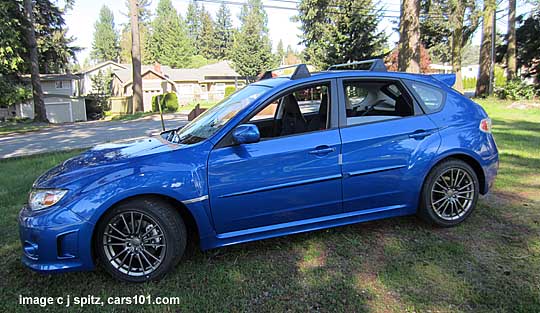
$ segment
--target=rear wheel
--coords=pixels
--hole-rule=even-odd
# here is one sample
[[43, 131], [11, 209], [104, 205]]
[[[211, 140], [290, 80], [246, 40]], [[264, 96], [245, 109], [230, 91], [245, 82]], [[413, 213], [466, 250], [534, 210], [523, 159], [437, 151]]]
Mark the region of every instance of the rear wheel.
[[186, 227], [180, 215], [169, 203], [154, 199], [135, 199], [116, 206], [106, 213], [98, 225], [95, 241], [98, 257], [105, 270], [118, 279], [131, 282], [143, 282], [149, 280], [156, 280], [162, 277], [178, 263], [185, 250], [186, 244]]
[[477, 176], [474, 170], [466, 163], [460, 160], [454, 159], [450, 159], [439, 164], [432, 169], [425, 181], [422, 192], [419, 211], [418, 212], [421, 217], [428, 222], [444, 227], [448, 227], [456, 225], [465, 220], [472, 212], [476, 205], [479, 194], [479, 184]]

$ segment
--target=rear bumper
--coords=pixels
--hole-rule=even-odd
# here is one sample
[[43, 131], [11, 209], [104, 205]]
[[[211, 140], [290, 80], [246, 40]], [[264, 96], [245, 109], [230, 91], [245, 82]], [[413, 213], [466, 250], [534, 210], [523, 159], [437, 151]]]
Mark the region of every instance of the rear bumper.
[[46, 212], [40, 212], [37, 214], [23, 207], [19, 215], [19, 232], [22, 248], [22, 263], [26, 266], [33, 270], [44, 273], [93, 270], [95, 266], [92, 255], [91, 240], [93, 228], [93, 224], [84, 221], [68, 209], [51, 209]]
[[497, 155], [485, 165], [483, 167], [485, 178], [484, 186], [482, 194], [487, 194], [492, 188], [495, 182], [495, 179], [497, 175], [499, 166], [499, 162], [498, 155]]

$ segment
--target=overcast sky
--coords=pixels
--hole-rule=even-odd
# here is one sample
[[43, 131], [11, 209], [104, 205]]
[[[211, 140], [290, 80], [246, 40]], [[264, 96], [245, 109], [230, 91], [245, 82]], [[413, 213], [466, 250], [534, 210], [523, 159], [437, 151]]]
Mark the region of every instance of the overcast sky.
[[[65, 17], [69, 30], [69, 34], [77, 38], [75, 44], [83, 49], [78, 55], [78, 59], [81, 64], [90, 52], [94, 29], [94, 25], [98, 17], [100, 8], [105, 4], [114, 12], [116, 26], [118, 30], [127, 22], [125, 0], [75, 0], [75, 7], [67, 13]], [[268, 16], [268, 22], [270, 37], [275, 48], [280, 39], [283, 40], [284, 46], [290, 45], [297, 50], [302, 50], [298, 37], [300, 34], [299, 25], [290, 19], [296, 14], [295, 5], [292, 0], [263, 0]], [[384, 11], [385, 16], [378, 27], [389, 35], [389, 44], [393, 45], [398, 39], [398, 34], [392, 29], [396, 27], [392, 22], [398, 20], [391, 16], [399, 16], [399, 0], [382, 0], [377, 2]], [[189, 0], [172, 0], [173, 4], [177, 10], [185, 17]], [[241, 7], [240, 5], [228, 5], [231, 11], [234, 26], [238, 27], [239, 23], [238, 17]], [[199, 1], [214, 17], [220, 4]], [[497, 25], [498, 31], [506, 32], [506, 17], [499, 19]], [[155, 10], [158, 0], [152, 0], [151, 10]], [[526, 12], [529, 8], [523, 5], [517, 11]], [[480, 36], [478, 33], [473, 40], [477, 44], [480, 40]], [[504, 0], [499, 8], [506, 8], [508, 4]], [[230, 2], [243, 2], [243, 0], [236, 0]], [[501, 17], [507, 12], [500, 12]]]

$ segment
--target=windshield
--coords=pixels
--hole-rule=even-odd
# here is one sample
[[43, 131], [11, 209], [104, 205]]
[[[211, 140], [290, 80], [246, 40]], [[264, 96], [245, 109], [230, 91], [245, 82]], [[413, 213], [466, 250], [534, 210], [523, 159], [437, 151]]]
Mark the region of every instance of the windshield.
[[269, 87], [264, 86], [250, 85], [236, 92], [199, 116], [184, 127], [178, 130], [171, 131], [165, 138], [171, 142], [183, 144], [191, 144], [196, 143], [208, 138], [217, 132], [221, 128], [240, 111], [246, 107], [259, 97], [263, 93], [268, 90]]

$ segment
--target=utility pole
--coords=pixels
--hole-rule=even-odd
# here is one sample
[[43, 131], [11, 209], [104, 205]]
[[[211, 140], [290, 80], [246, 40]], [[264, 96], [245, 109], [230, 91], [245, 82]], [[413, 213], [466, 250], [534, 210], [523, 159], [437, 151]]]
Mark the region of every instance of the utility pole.
[[490, 72], [489, 83], [488, 94], [491, 95], [493, 94], [494, 88], [495, 79], [494, 75], [495, 65], [495, 51], [496, 43], [495, 45], [496, 33], [496, 10], [493, 10], [492, 34], [491, 43], [491, 59]]

